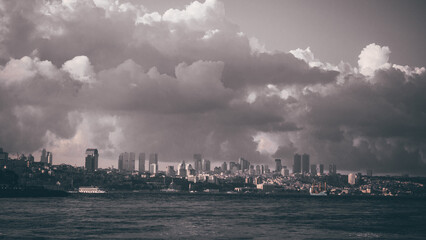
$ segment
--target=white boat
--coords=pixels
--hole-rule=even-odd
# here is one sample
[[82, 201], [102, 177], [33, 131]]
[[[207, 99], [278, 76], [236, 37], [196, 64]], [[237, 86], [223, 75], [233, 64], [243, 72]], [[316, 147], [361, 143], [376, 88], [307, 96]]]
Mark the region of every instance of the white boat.
[[102, 190], [101, 190], [97, 187], [80, 187], [78, 190], [79, 193], [94, 194], [106, 193], [106, 191]]
[[311, 196], [326, 196], [328, 195], [327, 190], [326, 183], [322, 184], [321, 182], [317, 184], [314, 182], [310, 188], [309, 192]]

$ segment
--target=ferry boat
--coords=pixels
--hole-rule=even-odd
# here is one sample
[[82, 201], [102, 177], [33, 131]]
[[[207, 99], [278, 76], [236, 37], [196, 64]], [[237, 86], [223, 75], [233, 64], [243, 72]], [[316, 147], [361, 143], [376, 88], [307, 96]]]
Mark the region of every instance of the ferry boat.
[[98, 187], [94, 187], [90, 186], [92, 187], [79, 187], [78, 192], [80, 193], [95, 194], [106, 193], [106, 191], [102, 190], [101, 191]]
[[310, 190], [309, 192], [311, 196], [326, 196], [328, 195], [327, 190], [326, 183], [323, 184], [320, 182], [317, 184], [314, 182], [310, 188]]

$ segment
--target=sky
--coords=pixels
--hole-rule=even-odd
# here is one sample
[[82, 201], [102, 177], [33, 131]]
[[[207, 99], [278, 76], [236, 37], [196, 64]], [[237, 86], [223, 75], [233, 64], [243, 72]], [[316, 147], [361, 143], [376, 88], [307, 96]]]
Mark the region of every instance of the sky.
[[191, 1], [64, 0], [60, 1], [0, 1], [0, 146], [9, 153], [32, 153], [38, 158], [42, 147], [53, 153], [54, 162], [83, 166], [85, 148], [98, 148], [100, 154], [99, 167], [116, 166], [120, 152], [155, 152], [159, 154], [160, 167], [191, 159], [194, 153], [201, 153], [215, 164], [244, 157], [253, 164], [267, 164], [273, 167], [273, 158], [283, 158], [283, 164], [291, 168], [293, 153], [309, 153], [313, 164], [336, 164], [340, 170], [357, 171], [372, 169], [376, 172], [426, 174], [426, 63], [426, 34], [423, 29], [425, 4], [421, 1], [267, 1], [218, 0]]

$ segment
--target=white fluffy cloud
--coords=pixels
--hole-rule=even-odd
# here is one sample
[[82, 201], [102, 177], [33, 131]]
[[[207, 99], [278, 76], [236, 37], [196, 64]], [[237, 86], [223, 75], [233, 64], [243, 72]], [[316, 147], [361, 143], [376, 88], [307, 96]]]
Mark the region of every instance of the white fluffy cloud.
[[360, 73], [370, 77], [374, 75], [374, 72], [378, 69], [385, 69], [390, 67], [390, 64], [388, 62], [391, 51], [390, 51], [389, 47], [385, 46], [382, 47], [374, 43], [373, 43], [366, 46], [360, 53], [358, 62], [359, 68]]

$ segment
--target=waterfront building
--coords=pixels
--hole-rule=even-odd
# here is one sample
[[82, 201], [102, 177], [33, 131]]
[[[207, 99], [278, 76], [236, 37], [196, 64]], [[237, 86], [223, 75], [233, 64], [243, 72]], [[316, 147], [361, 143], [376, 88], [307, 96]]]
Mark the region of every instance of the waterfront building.
[[194, 167], [196, 172], [198, 173], [202, 172], [202, 154], [195, 154], [193, 155], [194, 163]]
[[302, 173], [309, 173], [310, 161], [310, 156], [307, 154], [303, 154], [302, 157]]
[[46, 149], [42, 149], [41, 157], [40, 158], [40, 162], [44, 163], [48, 163], [48, 160], [47, 153]]
[[294, 156], [293, 171], [293, 173], [301, 173], [301, 155], [296, 153]]
[[210, 161], [206, 159], [202, 159], [202, 170], [205, 172], [210, 172], [211, 170]]
[[276, 172], [280, 173], [282, 168], [282, 164], [281, 159], [275, 159], [275, 167], [276, 165], [275, 170]]
[[244, 173], [244, 171], [249, 169], [250, 163], [250, 162], [241, 157], [239, 159], [240, 171], [241, 169]]
[[145, 161], [146, 157], [145, 153], [139, 153], [139, 158], [138, 156], [139, 163], [138, 161], [139, 167], [139, 172], [144, 172], [145, 170]]
[[324, 173], [324, 164], [320, 164], [319, 167], [319, 171], [320, 175], [323, 175]]
[[90, 148], [86, 150], [85, 167], [87, 170], [88, 171], [94, 171], [98, 169], [98, 160], [99, 154], [97, 149], [90, 149]]
[[311, 170], [310, 171], [312, 176], [316, 176], [317, 174], [317, 165], [316, 164], [312, 164], [311, 166]]
[[228, 170], [227, 167], [227, 163], [225, 162], [223, 162], [221, 166], [222, 171], [225, 172]]
[[47, 152], [47, 159], [49, 164], [52, 165], [53, 165], [53, 154], [51, 152]]
[[155, 174], [153, 175], [157, 174], [158, 170], [158, 164], [154, 163], [150, 164], [149, 172], [152, 174]]
[[348, 176], [348, 183], [352, 185], [355, 185], [356, 183], [356, 174], [354, 173], [350, 173]]
[[129, 155], [129, 160], [128, 171], [134, 171], [135, 169], [135, 154], [134, 152], [130, 152]]
[[166, 176], [173, 177], [175, 176], [175, 173], [174, 166], [167, 166], [166, 169]]
[[156, 153], [151, 153], [149, 156], [149, 165], [154, 164], [152, 163], [158, 164], [158, 154]]

